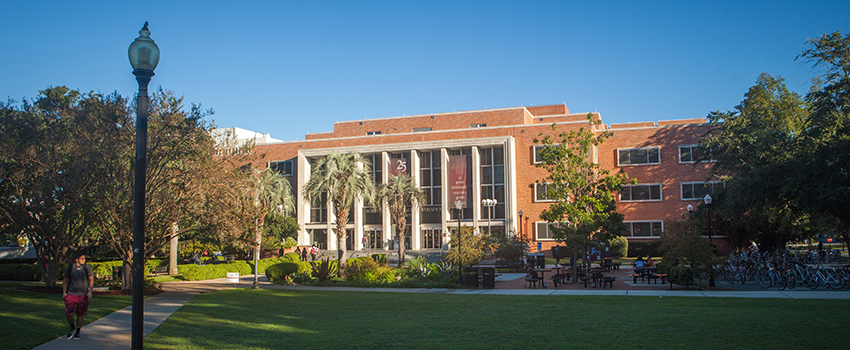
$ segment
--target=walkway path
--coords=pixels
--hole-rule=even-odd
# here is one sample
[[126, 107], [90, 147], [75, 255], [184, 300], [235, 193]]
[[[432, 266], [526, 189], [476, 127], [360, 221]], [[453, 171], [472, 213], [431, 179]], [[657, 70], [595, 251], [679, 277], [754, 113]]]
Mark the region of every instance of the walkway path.
[[[515, 279], [521, 279], [525, 274], [503, 274], [496, 289], [437, 289], [326, 287], [284, 286], [270, 284], [263, 274], [259, 277], [262, 289], [346, 291], [396, 293], [430, 293], [476, 295], [612, 295], [616, 296], [687, 297], [765, 298], [804, 299], [850, 299], [850, 291], [798, 290], [741, 290], [723, 291], [671, 290], [664, 288], [638, 290], [629, 287], [608, 289], [588, 288], [575, 288], [571, 285], [564, 288], [533, 289], [525, 288], [507, 289], [518, 283]], [[163, 283], [164, 293], [147, 298], [144, 303], [145, 311], [144, 334], [149, 334], [183, 305], [200, 293], [233, 288], [251, 288], [254, 276], [241, 276], [239, 284], [227, 283], [224, 278], [197, 282], [175, 282]], [[88, 324], [82, 330], [82, 340], [70, 340], [60, 337], [34, 348], [38, 350], [67, 349], [81, 349], [124, 350], [130, 348], [131, 336], [131, 307], [127, 307]]]

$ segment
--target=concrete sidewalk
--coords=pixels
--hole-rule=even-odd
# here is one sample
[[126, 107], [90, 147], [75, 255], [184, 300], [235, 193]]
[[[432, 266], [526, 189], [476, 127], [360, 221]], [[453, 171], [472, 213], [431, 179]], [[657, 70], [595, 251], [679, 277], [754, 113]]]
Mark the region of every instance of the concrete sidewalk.
[[[353, 292], [402, 293], [428, 293], [470, 295], [593, 295], [671, 297], [757, 298], [802, 299], [850, 299], [850, 291], [796, 290], [717, 291], [677, 290], [579, 289], [436, 289], [412, 288], [373, 288], [286, 286], [270, 284], [263, 274], [259, 279], [262, 289], [342, 291]], [[224, 278], [197, 282], [175, 282], [163, 283], [164, 293], [147, 298], [144, 303], [145, 310], [144, 335], [149, 334], [153, 331], [172, 314], [194, 297], [203, 292], [237, 288], [252, 288], [253, 276], [240, 276], [239, 284], [227, 283]], [[105, 350], [130, 348], [131, 338], [131, 307], [127, 307], [95, 321], [83, 327], [81, 340], [69, 340], [63, 336], [34, 348], [39, 350], [62, 349], [101, 349]], [[510, 277], [522, 278], [525, 274], [504, 274]]]
[[[39, 350], [62, 349], [96, 349], [103, 350], [120, 349], [124, 350], [131, 348], [132, 307], [128, 306], [84, 326], [81, 331], [81, 339], [77, 340], [66, 339], [64, 335], [34, 348]], [[200, 293], [226, 289], [241, 288], [251, 288], [253, 281], [253, 275], [241, 276], [239, 284], [227, 283], [224, 278], [206, 281], [190, 282], [172, 282], [163, 284], [164, 293], [149, 297], [144, 302], [144, 323], [143, 332], [145, 336], [154, 331], [157, 327], [182, 306]], [[259, 282], [266, 289], [270, 284], [264, 275], [260, 275]], [[98, 302], [94, 298], [93, 303]]]

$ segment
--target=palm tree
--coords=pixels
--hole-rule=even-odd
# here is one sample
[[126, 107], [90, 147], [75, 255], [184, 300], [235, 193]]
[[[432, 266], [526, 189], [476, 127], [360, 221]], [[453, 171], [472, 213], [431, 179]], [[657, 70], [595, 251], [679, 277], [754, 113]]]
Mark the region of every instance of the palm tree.
[[412, 207], [414, 202], [419, 203], [425, 200], [423, 190], [418, 188], [410, 176], [402, 174], [403, 175], [390, 175], [386, 184], [380, 184], [378, 188], [378, 200], [387, 202], [392, 218], [392, 220], [395, 224], [397, 236], [399, 240], [399, 266], [403, 265], [405, 256], [404, 239], [407, 235], [406, 228], [407, 224], [406, 219], [408, 212], [408, 206]]
[[270, 167], [262, 171], [253, 170], [247, 194], [253, 201], [253, 206], [255, 210], [255, 247], [254, 258], [255, 262], [254, 267], [254, 288], [259, 288], [257, 277], [260, 254], [262, 234], [265, 219], [269, 214], [278, 215], [286, 215], [295, 208], [295, 201], [291, 191], [291, 186], [288, 179], [284, 177]]
[[372, 206], [375, 201], [375, 185], [371, 175], [371, 163], [362, 155], [355, 153], [344, 154], [335, 152], [317, 159], [312, 166], [310, 178], [306, 184], [303, 191], [305, 197], [311, 201], [320, 200], [323, 193], [327, 193], [327, 200], [331, 203], [336, 220], [336, 233], [338, 241], [340, 270], [344, 269], [345, 265], [346, 239], [347, 235], [346, 228], [350, 209], [358, 195]]

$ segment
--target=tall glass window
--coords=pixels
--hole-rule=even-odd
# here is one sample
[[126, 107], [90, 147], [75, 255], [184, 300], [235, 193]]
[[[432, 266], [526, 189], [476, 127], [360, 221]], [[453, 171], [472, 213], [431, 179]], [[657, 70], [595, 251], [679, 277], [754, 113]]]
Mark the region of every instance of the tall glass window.
[[[382, 183], [382, 172], [383, 170], [382, 153], [377, 153], [373, 154], [370, 154], [363, 156], [371, 162], [371, 169], [372, 177], [375, 183], [378, 184]], [[368, 206], [368, 203], [364, 203], [363, 210], [364, 224], [382, 224], [382, 215], [380, 207], [376, 207]]]
[[481, 171], [480, 170], [481, 196], [482, 199], [494, 199], [498, 202], [495, 207], [491, 209], [478, 203], [481, 207], [482, 219], [501, 220], [505, 219], [505, 187], [504, 164], [504, 150], [502, 146], [485, 148], [479, 148], [480, 163]]
[[420, 187], [423, 191], [425, 196], [425, 200], [421, 207], [422, 212], [421, 219], [422, 223], [440, 223], [442, 219], [441, 206], [441, 175], [440, 150], [431, 150], [418, 152], [420, 164]]

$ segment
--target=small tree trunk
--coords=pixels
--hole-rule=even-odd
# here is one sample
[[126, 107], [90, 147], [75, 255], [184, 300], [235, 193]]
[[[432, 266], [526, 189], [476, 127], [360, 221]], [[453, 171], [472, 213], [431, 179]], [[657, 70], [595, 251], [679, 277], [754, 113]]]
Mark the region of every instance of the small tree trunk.
[[178, 226], [176, 222], [172, 225], [172, 236], [170, 240], [169, 251], [169, 275], [178, 275], [178, 262], [177, 262], [178, 244], [179, 239], [178, 232]]
[[121, 285], [123, 290], [130, 290], [132, 287], [132, 262], [128, 259], [124, 259], [122, 269], [122, 280]]

